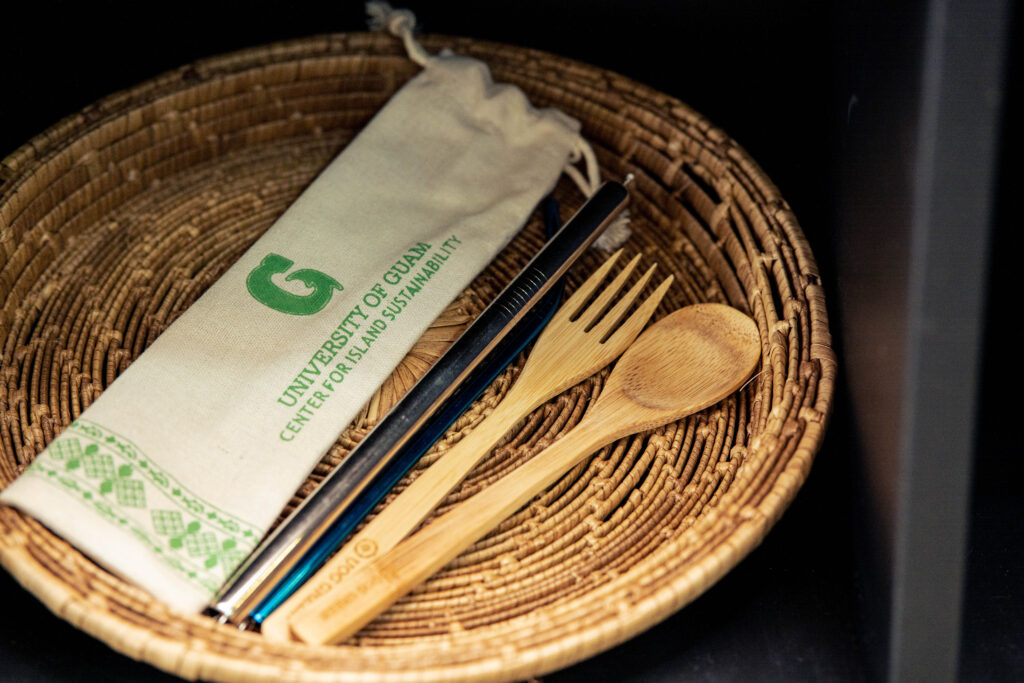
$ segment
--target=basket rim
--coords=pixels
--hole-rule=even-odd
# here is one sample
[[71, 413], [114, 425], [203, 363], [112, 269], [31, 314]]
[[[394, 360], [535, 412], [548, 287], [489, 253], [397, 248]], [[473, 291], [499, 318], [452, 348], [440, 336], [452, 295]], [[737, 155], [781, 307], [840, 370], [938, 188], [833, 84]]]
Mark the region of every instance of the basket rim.
[[[332, 51], [343, 45], [372, 44], [379, 53], [353, 54], [353, 58], [390, 56], [389, 44], [397, 58], [405, 55], [396, 41], [371, 32], [317, 34], [202, 58], [104, 97], [80, 111], [63, 118], [0, 160], [0, 208], [25, 180], [66, 147], [115, 118], [165, 94], [189, 89], [188, 74], [234, 73], [318, 56], [334, 58], [346, 56]], [[163, 637], [77, 596], [64, 581], [44, 570], [23, 545], [10, 545], [0, 517], [0, 563], [53, 613], [126, 655], [187, 678], [220, 678], [235, 668], [240, 660], [204, 648], [198, 637], [186, 642]], [[568, 643], [515, 652], [519, 668], [511, 671], [498, 657], [491, 666], [476, 660], [444, 668], [445, 680], [504, 680], [512, 676], [531, 675], [568, 666], [638, 634], [688, 603], [732, 568], [732, 564], [718, 562], [710, 567], [694, 566], [689, 582], [677, 577], [671, 588], [697, 583], [699, 590], [684, 593], [666, 589], [647, 595], [627, 618], [584, 631], [584, 637]], [[741, 557], [758, 545], [787, 507], [807, 475], [815, 452], [821, 445], [834, 400], [834, 387], [831, 382], [818, 390], [814, 407], [821, 415], [820, 422], [809, 421], [781, 476], [793, 484], [779, 496], [766, 496], [755, 513], [735, 528], [740, 537], [729, 536], [730, 545], [743, 549]], [[541, 50], [463, 37], [434, 34], [421, 37], [425, 46], [474, 44], [482, 50], [507, 50], [628, 82], [632, 88], [681, 108], [716, 130], [712, 123], [681, 101], [612, 71]], [[378, 680], [422, 680], [424, 671], [351, 672], [326, 669], [322, 671], [303, 670], [301, 680], [351, 681]], [[838, 365], [829, 339], [820, 337], [810, 343], [809, 356], [822, 365], [822, 377], [835, 377]], [[283, 670], [268, 663], [242, 662], [241, 674], [248, 680], [281, 680]], [[745, 150], [733, 141], [747, 168], [783, 202], [777, 188]], [[182, 615], [204, 628], [219, 628], [205, 617]], [[244, 635], [265, 651], [275, 649], [254, 634]], [[308, 651], [311, 646], [283, 646], [282, 652]], [[125, 638], [126, 629], [140, 637], [134, 645]], [[651, 556], [656, 557], [667, 551], [665, 544]], [[815, 262], [808, 246], [804, 259]], [[818, 327], [827, 332], [827, 317]], [[0, 213], [0, 228], [7, 228]]]

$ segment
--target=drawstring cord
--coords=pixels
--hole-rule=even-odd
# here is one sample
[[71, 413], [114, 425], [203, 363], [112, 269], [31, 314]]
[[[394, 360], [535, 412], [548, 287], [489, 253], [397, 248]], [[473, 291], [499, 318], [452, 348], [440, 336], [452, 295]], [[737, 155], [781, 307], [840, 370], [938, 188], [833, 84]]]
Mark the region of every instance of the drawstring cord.
[[[575, 183], [582, 193], [589, 198], [596, 192], [600, 184], [600, 173], [596, 158], [592, 148], [582, 137], [578, 137], [563, 170]], [[577, 169], [575, 165], [581, 158], [585, 160], [586, 176]]]
[[[600, 185], [600, 171], [596, 156], [590, 144], [583, 137], [578, 137], [563, 171], [577, 186], [584, 195], [589, 198], [595, 194]], [[612, 251], [622, 246], [632, 233], [629, 227], [630, 215], [628, 207], [622, 211], [594, 242], [594, 246], [605, 251]], [[582, 158], [585, 162], [586, 176], [574, 165]]]
[[391, 35], [401, 38], [409, 58], [421, 66], [425, 66], [432, 56], [413, 38], [412, 31], [416, 24], [416, 19], [414, 13], [407, 9], [393, 9], [388, 3], [381, 0], [372, 0], [366, 3], [366, 12], [368, 16], [368, 25], [371, 30], [387, 30]]

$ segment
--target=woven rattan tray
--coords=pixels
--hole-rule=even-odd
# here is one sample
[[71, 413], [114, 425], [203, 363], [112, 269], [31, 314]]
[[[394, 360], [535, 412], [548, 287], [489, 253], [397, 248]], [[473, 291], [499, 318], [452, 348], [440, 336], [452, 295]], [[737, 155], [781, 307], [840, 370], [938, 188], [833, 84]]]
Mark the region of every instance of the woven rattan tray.
[[[678, 279], [657, 315], [694, 301], [724, 301], [751, 313], [761, 330], [762, 368], [756, 379], [724, 403], [677, 424], [619, 442], [574, 471], [346, 644], [334, 647], [279, 646], [203, 617], [176, 615], [141, 591], [102, 570], [35, 521], [0, 507], [0, 562], [57, 614], [125, 654], [188, 678], [239, 681], [513, 680], [560, 668], [631, 637], [694, 599], [760, 542], [805, 480], [832, 405], [835, 365], [816, 264], [796, 220], [770, 180], [734, 141], [680, 102], [612, 73], [538, 52], [462, 39], [425, 37], [432, 52], [446, 45], [489, 62], [497, 79], [521, 86], [538, 106], [556, 106], [580, 120], [608, 178], [633, 173], [631, 253], [642, 252]], [[377, 34], [323, 36], [197, 62], [103, 101], [55, 126], [4, 160], [0, 169], [0, 486], [5, 486], [268, 226], [416, 68], [395, 40]], [[525, 262], [541, 240], [541, 225], [531, 224], [452, 306], [318, 467], [304, 492], [351, 448], [395, 398]], [[601, 384], [597, 377], [540, 409], [448, 500], [463, 497], [573, 426]], [[444, 438], [448, 444], [470, 429], [507, 389], [521, 363], [506, 372]], [[568, 182], [556, 190], [566, 216], [581, 200]], [[602, 258], [593, 252], [574, 273], [570, 288]]]

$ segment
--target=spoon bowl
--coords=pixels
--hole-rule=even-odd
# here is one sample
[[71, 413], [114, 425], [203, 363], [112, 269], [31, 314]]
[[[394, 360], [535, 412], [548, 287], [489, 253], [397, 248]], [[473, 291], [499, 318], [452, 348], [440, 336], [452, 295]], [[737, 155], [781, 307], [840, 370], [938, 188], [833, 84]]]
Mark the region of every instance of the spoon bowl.
[[620, 359], [586, 420], [603, 433], [602, 438], [610, 437], [613, 423], [621, 430], [606, 442], [671, 422], [711, 406], [738, 389], [752, 373], [760, 357], [760, 341], [756, 325], [752, 319], [736, 309], [720, 304], [696, 304], [678, 310], [654, 324], [630, 346]]

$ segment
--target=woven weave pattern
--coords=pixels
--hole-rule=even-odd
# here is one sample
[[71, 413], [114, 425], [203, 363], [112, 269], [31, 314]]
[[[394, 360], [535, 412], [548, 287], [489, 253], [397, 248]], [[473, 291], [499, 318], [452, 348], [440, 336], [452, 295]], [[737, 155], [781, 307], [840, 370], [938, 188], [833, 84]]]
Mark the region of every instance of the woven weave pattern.
[[[515, 679], [559, 668], [625, 640], [693, 600], [759, 543], [803, 483], [821, 440], [833, 399], [835, 364], [816, 264], [795, 218], [769, 179], [735, 142], [680, 102], [619, 76], [538, 52], [462, 39], [426, 37], [431, 52], [447, 46], [490, 63], [496, 80], [517, 84], [537, 106], [555, 106], [581, 121], [607, 178], [635, 174], [631, 203], [633, 235], [625, 247], [677, 279], [655, 317], [691, 302], [728, 302], [752, 315], [761, 331], [762, 365], [757, 377], [730, 399], [687, 420], [612, 444], [584, 463], [341, 647], [278, 646], [202, 617], [179, 615], [98, 567], [31, 519], [0, 508], [0, 562], [53, 611], [124, 653], [188, 678], [241, 681], [402, 680]], [[253, 242], [416, 69], [388, 37], [353, 33], [265, 47], [196, 63], [104, 100], [54, 127], [0, 163], [0, 486], [5, 486]], [[517, 272], [544, 239], [536, 218], [443, 314], [319, 465], [298, 496], [307, 494]], [[599, 391], [606, 372], [579, 385], [526, 418], [441, 507], [441, 511], [505, 474], [576, 424]], [[503, 396], [523, 364], [521, 358], [493, 384], [398, 487], [407, 482], [482, 419]], [[567, 181], [555, 189], [565, 216], [583, 199]], [[590, 252], [569, 276], [571, 289], [603, 259]], [[100, 461], [68, 452], [98, 476], [119, 481]], [[169, 535], [183, 535], [182, 523], [163, 514], [153, 521]]]

